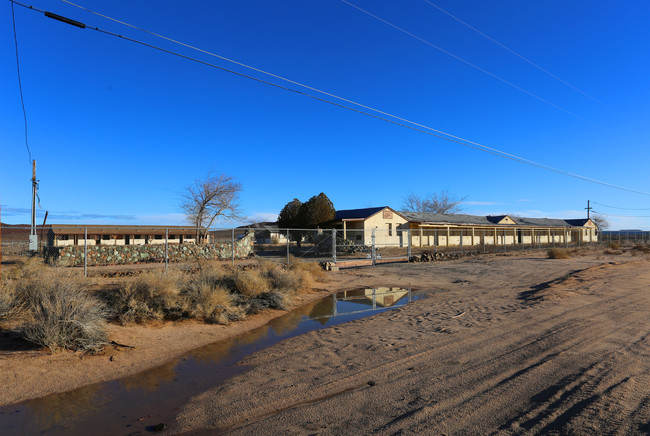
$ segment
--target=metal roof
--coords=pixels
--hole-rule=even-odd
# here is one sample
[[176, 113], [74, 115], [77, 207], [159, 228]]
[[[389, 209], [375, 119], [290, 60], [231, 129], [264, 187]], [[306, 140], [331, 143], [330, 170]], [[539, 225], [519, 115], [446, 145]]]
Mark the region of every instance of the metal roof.
[[[474, 225], [475, 226], [496, 226], [504, 218], [509, 215], [489, 216], [480, 216], [461, 214], [443, 214], [416, 212], [399, 212], [411, 222], [439, 224]], [[505, 226], [514, 226], [553, 227], [582, 227], [589, 221], [586, 219], [562, 219], [540, 218], [514, 217], [510, 217], [517, 224], [501, 224]]]
[[273, 232], [277, 232], [279, 231], [279, 227], [277, 222], [261, 222], [257, 223], [254, 223], [237, 227], [239, 229], [267, 230]]
[[167, 229], [170, 234], [193, 234], [197, 231], [194, 227], [174, 226], [141, 226], [119, 225], [62, 225], [54, 224], [44, 227], [48, 230], [55, 234], [83, 234], [86, 228], [89, 235], [106, 234], [122, 235], [135, 234], [147, 234], [151, 235], [164, 234]]
[[336, 211], [335, 220], [340, 221], [340, 220], [359, 219], [366, 219], [384, 209], [389, 208], [387, 205], [382, 207], [378, 207], [358, 209], [353, 209]]

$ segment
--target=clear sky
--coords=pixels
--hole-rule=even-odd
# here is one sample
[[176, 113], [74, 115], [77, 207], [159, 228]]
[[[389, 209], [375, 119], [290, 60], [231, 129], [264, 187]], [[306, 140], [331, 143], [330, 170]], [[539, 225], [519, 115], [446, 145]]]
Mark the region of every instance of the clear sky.
[[[398, 210], [409, 192], [424, 195], [445, 190], [465, 199], [464, 213], [476, 214], [512, 213], [533, 217], [583, 218], [588, 199], [596, 211], [608, 214], [613, 229], [650, 228], [650, 196], [607, 187], [532, 167], [304, 97], [91, 30], [76, 28], [15, 5], [16, 28], [29, 143], [37, 167], [41, 204], [38, 221], [49, 210], [48, 222], [90, 224], [185, 224], [179, 206], [185, 187], [211, 170], [233, 176], [242, 184], [241, 206], [252, 221], [271, 219], [295, 196], [303, 201], [324, 191], [338, 209], [388, 205]], [[429, 0], [317, 0], [113, 1], [77, 0], [79, 5], [217, 54], [460, 137], [549, 166], [650, 194], [650, 3], [645, 0], [611, 1]], [[10, 2], [2, 3], [0, 34], [0, 197], [3, 223], [28, 223], [31, 200], [31, 169], [25, 144]], [[82, 10], [61, 1], [25, 0], [26, 4], [286, 86], [299, 87], [166, 41]], [[468, 25], [490, 37], [503, 47], [472, 30]]]

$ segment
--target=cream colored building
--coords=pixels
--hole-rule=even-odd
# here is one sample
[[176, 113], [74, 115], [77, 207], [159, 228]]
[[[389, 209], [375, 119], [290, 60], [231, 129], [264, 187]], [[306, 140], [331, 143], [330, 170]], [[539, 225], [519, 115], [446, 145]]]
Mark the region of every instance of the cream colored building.
[[400, 213], [386, 206], [372, 208], [345, 210], [337, 211], [335, 218], [335, 227], [341, 229], [343, 239], [347, 239], [355, 242], [361, 245], [372, 245], [372, 230], [375, 229], [375, 245], [402, 246], [408, 246], [408, 220]]
[[526, 245], [591, 243], [598, 241], [598, 228], [591, 219], [559, 219], [512, 217], [507, 215], [493, 216], [482, 216], [459, 214], [442, 214], [411, 212], [397, 212], [388, 206], [374, 208], [345, 210], [337, 211], [335, 225], [343, 234], [343, 238], [364, 245], [371, 245], [373, 232], [376, 246], [393, 246], [404, 247], [409, 245], [409, 239], [412, 247], [448, 247], [488, 245]]

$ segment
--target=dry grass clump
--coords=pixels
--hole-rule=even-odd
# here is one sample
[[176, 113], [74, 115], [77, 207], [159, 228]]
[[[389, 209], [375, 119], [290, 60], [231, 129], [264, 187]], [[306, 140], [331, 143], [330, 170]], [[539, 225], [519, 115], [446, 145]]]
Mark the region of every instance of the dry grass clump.
[[237, 271], [234, 275], [233, 279], [235, 290], [243, 296], [251, 298], [267, 292], [271, 289], [269, 283], [258, 270], [250, 270], [248, 271]]
[[262, 260], [256, 265], [239, 269], [216, 265], [202, 264], [192, 272], [144, 273], [137, 277], [125, 287], [104, 297], [112, 309], [114, 319], [122, 324], [191, 318], [203, 320], [204, 322], [225, 324], [231, 321], [244, 319], [247, 314], [252, 314], [268, 308], [289, 310], [296, 294], [310, 285], [316, 276], [322, 277], [323, 273], [317, 263], [296, 262], [289, 268], [279, 264]]
[[318, 262], [311, 262], [301, 261], [292, 256], [289, 259], [289, 269], [293, 271], [302, 271], [308, 273], [309, 278], [318, 281], [322, 281], [325, 277], [325, 272]]
[[233, 320], [242, 319], [243, 312], [233, 305], [233, 298], [230, 292], [226, 289], [219, 285], [215, 285], [211, 286], [206, 283], [195, 283], [184, 292], [184, 296], [187, 300], [188, 304], [188, 316], [192, 318], [201, 319], [206, 323], [226, 324]]
[[10, 322], [15, 319], [20, 309], [16, 306], [15, 293], [13, 287], [9, 282], [3, 281], [0, 285], [0, 324], [4, 322]]
[[566, 249], [562, 248], [555, 247], [548, 250], [547, 255], [548, 258], [553, 259], [566, 259], [570, 258], [570, 256]]
[[227, 324], [231, 321], [244, 319], [246, 310], [245, 304], [236, 305], [231, 290], [235, 281], [219, 266], [202, 266], [197, 272], [188, 274], [177, 271], [143, 273], [123, 288], [104, 296], [112, 309], [114, 320], [123, 325], [136, 323], [193, 318], [209, 323]]
[[636, 250], [646, 254], [650, 253], [650, 245], [636, 245], [633, 247], [635, 251]]
[[184, 274], [177, 271], [169, 271], [168, 273], [158, 272], [146, 272], [138, 276], [124, 287], [108, 297], [108, 301], [113, 311], [116, 320], [122, 324], [141, 323], [166, 319], [176, 319], [180, 317], [183, 311], [183, 307], [180, 296], [180, 285]]
[[198, 273], [188, 276], [181, 294], [187, 308], [187, 317], [201, 319], [205, 322], [210, 323], [224, 324], [245, 318], [245, 308], [235, 305], [235, 299], [227, 285], [233, 286], [233, 280], [223, 268], [217, 265], [202, 267]]
[[620, 244], [617, 242], [612, 242], [609, 244], [609, 248], [613, 250], [618, 250], [620, 248]]
[[27, 278], [23, 278], [14, 283], [14, 309], [20, 313], [20, 318], [24, 320], [20, 330], [25, 339], [54, 351], [64, 349], [87, 352], [97, 352], [107, 343], [106, 320], [106, 307], [86, 289], [79, 277], [54, 269], [42, 269]]

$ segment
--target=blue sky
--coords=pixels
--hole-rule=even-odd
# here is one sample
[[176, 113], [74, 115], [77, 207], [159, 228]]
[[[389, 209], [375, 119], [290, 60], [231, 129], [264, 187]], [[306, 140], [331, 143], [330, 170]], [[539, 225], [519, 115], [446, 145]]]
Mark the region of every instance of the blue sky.
[[[40, 179], [41, 219], [46, 209], [51, 223], [185, 224], [179, 205], [185, 187], [211, 170], [233, 176], [243, 185], [241, 205], [250, 220], [272, 219], [289, 200], [327, 193], [337, 209], [388, 205], [398, 210], [409, 192], [424, 195], [444, 190], [466, 199], [463, 212], [473, 214], [513, 213], [534, 217], [582, 218], [588, 199], [596, 211], [608, 214], [613, 229], [650, 227], [650, 197], [576, 179], [518, 163], [284, 91], [88, 29], [72, 27], [16, 5], [15, 16], [29, 143]], [[650, 2], [550, 1], [545, 2], [420, 0], [348, 0], [353, 4], [405, 30], [399, 30], [342, 1], [111, 1], [77, 0], [87, 8], [284, 77], [514, 155], [594, 179], [648, 193], [650, 152], [650, 49]], [[29, 222], [31, 168], [26, 147], [17, 75], [10, 2], [4, 2], [1, 15], [0, 196], [3, 223]], [[34, 0], [26, 4], [280, 84], [286, 83], [132, 29], [59, 1]], [[431, 2], [570, 84], [566, 85], [450, 17]], [[433, 44], [502, 79], [496, 78], [436, 49]]]

